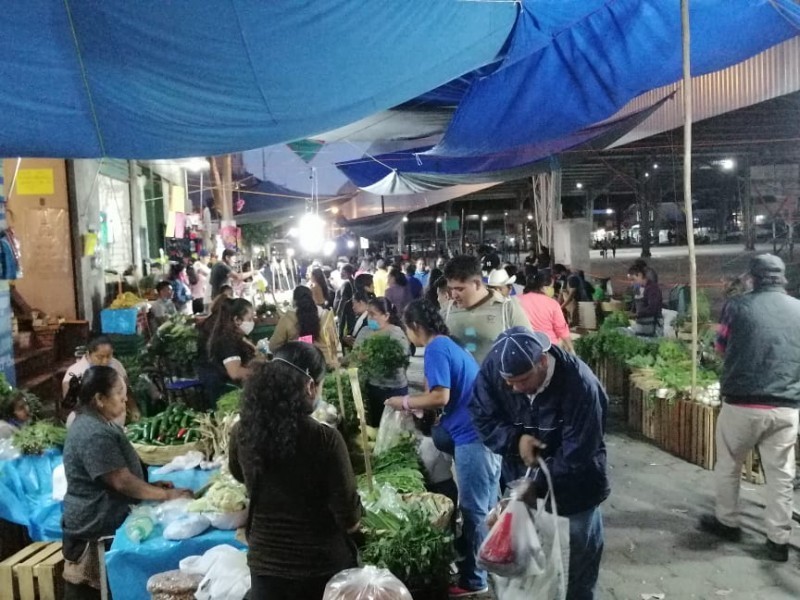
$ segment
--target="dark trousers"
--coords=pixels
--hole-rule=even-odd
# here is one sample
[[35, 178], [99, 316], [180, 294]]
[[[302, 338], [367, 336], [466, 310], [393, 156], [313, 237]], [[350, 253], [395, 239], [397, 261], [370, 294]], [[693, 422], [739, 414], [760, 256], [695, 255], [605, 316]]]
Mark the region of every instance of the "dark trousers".
[[322, 600], [326, 584], [334, 576], [332, 574], [327, 576], [300, 580], [292, 580], [266, 576], [251, 575], [251, 589], [248, 596], [249, 600]]
[[385, 401], [394, 396], [404, 396], [408, 394], [408, 387], [398, 388], [394, 389], [379, 387], [368, 383], [367, 386], [366, 418], [368, 426], [375, 428], [379, 427], [385, 406]]

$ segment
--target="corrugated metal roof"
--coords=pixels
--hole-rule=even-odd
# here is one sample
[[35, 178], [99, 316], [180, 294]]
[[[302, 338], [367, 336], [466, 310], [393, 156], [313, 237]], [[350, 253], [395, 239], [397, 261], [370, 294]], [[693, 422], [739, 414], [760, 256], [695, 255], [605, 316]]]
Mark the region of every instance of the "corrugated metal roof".
[[[752, 105], [800, 90], [800, 37], [795, 37], [769, 49], [743, 62], [723, 70], [693, 78], [694, 92], [694, 122]], [[677, 83], [647, 92], [628, 103], [613, 119], [648, 107], [676, 90], [676, 97], [638, 127], [611, 146], [620, 146], [679, 127], [683, 122], [682, 99], [682, 85]]]

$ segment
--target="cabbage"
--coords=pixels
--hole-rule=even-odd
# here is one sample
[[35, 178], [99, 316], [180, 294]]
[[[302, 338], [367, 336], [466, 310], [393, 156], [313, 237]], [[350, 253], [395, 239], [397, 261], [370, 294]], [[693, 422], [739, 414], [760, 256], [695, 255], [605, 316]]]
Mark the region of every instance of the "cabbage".
[[229, 476], [227, 477], [221, 477], [211, 485], [204, 495], [200, 499], [192, 501], [186, 509], [190, 512], [212, 512], [231, 513], [240, 511], [246, 509], [248, 500], [245, 486]]

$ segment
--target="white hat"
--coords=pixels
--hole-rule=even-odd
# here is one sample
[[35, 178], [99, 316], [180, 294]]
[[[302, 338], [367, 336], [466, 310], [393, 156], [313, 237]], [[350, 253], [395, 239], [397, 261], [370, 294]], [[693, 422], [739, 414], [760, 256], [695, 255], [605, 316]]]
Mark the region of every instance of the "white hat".
[[516, 276], [509, 277], [507, 273], [504, 269], [496, 269], [490, 272], [487, 283], [488, 287], [498, 287], [512, 285], [516, 280]]

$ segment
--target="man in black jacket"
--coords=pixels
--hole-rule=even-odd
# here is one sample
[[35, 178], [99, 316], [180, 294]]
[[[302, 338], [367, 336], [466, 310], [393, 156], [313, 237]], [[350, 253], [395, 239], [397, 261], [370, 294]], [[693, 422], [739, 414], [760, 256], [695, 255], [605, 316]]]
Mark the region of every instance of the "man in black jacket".
[[[486, 446], [503, 458], [503, 473], [506, 483], [524, 477], [528, 468], [537, 465], [537, 456], [541, 456], [550, 469], [559, 514], [568, 517], [570, 522], [570, 554], [567, 600], [593, 600], [604, 542], [602, 518], [599, 506], [611, 493], [606, 470], [606, 450], [603, 439], [608, 401], [607, 394], [588, 366], [579, 359], [550, 344], [548, 337], [521, 327], [513, 327], [499, 336], [481, 367], [470, 407], [473, 422]], [[543, 474], [536, 468], [533, 482], [540, 497], [545, 495], [547, 487]]]
[[788, 544], [792, 529], [793, 501], [793, 482], [796, 470], [795, 448], [798, 432], [798, 409], [800, 405], [800, 301], [786, 294], [785, 265], [779, 257], [768, 254], [753, 257], [748, 274], [754, 288], [750, 292], [731, 298], [723, 310], [716, 344], [718, 352], [724, 356], [723, 372], [720, 380], [723, 403], [717, 423], [716, 441], [717, 461], [714, 470], [716, 482], [716, 509], [714, 515], [704, 515], [700, 521], [701, 529], [736, 542], [741, 538], [738, 503], [742, 465], [748, 453], [757, 445], [766, 478], [766, 553], [769, 558], [782, 562], [788, 561]]
[[343, 339], [347, 336], [352, 336], [356, 320], [356, 316], [353, 307], [353, 297], [355, 293], [355, 286], [353, 280], [355, 270], [352, 264], [346, 264], [341, 267], [340, 273], [342, 282], [336, 294], [333, 307], [338, 321], [338, 326], [339, 340]]

